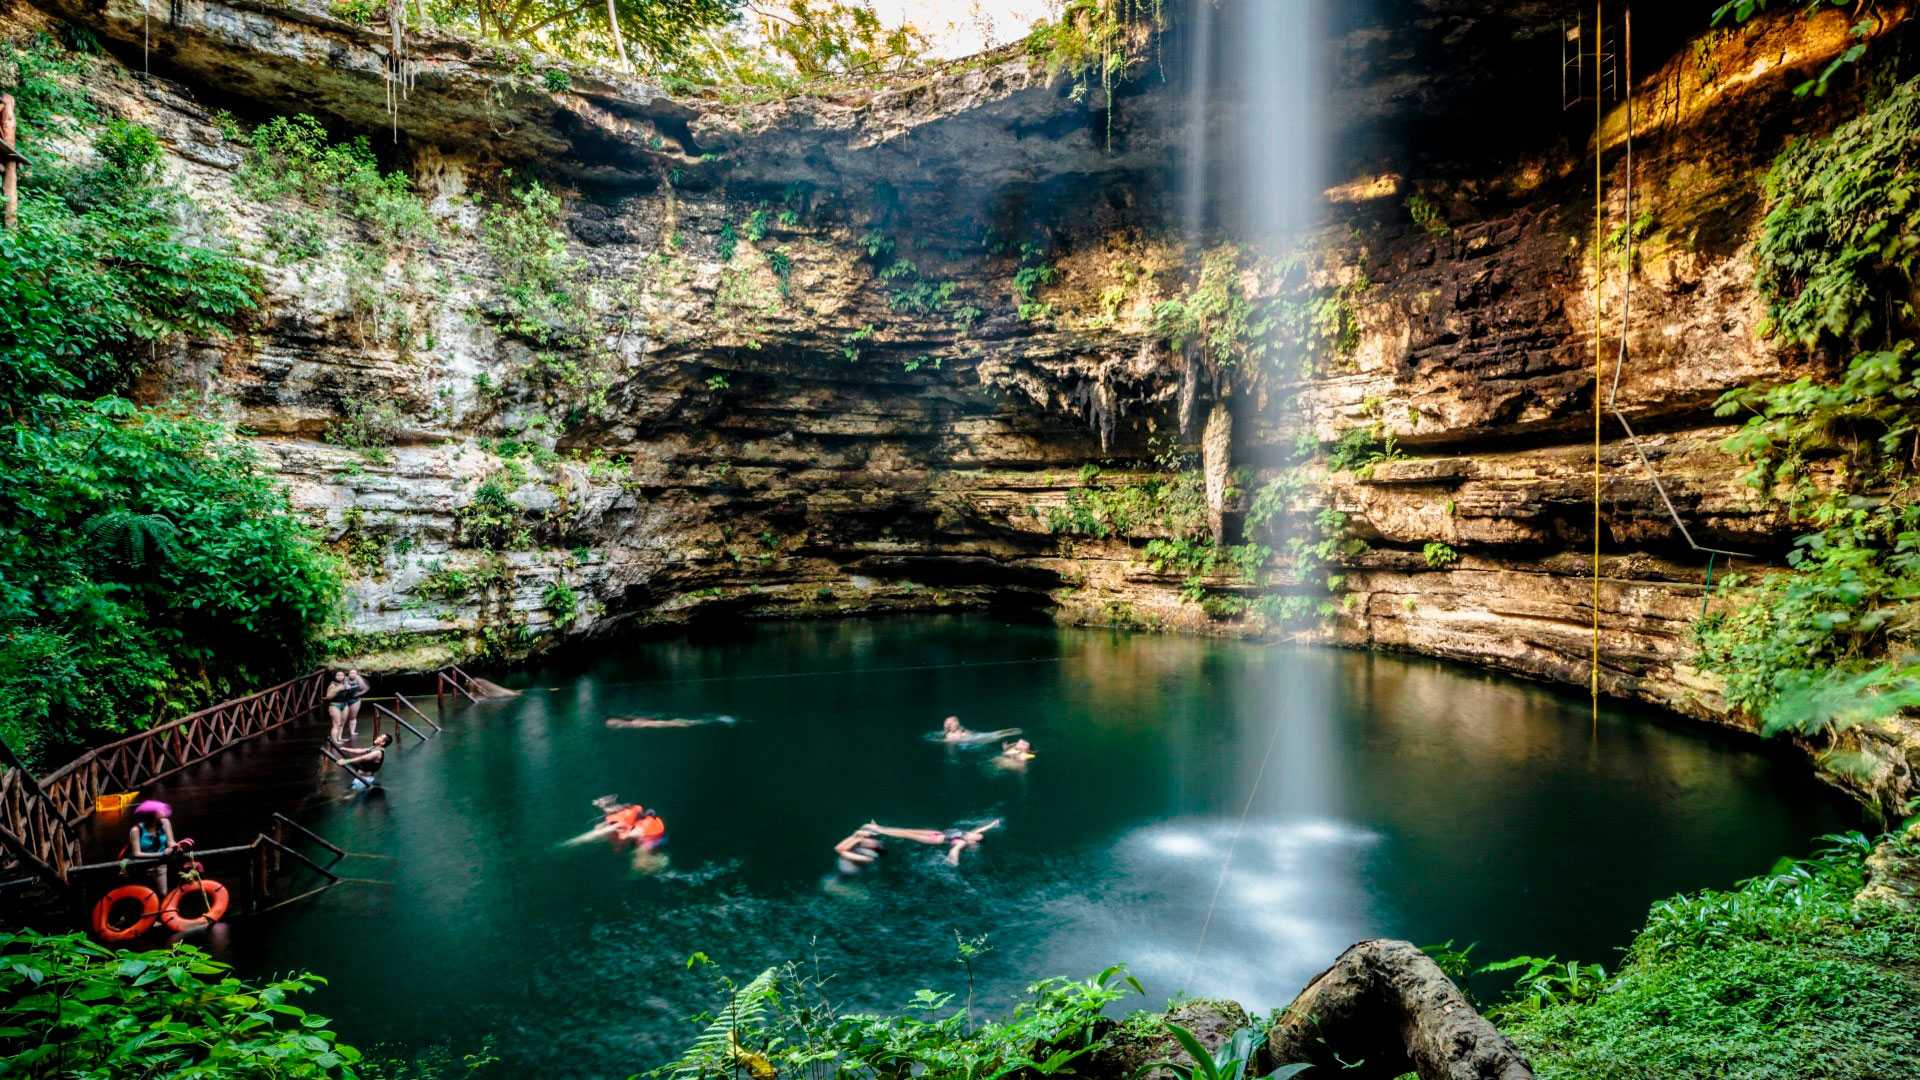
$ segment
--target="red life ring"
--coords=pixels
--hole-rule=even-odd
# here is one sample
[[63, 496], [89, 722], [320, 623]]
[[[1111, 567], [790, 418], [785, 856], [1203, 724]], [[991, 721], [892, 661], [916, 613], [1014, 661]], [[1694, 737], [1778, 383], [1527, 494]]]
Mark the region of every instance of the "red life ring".
[[[131, 941], [143, 935], [152, 928], [161, 905], [159, 898], [153, 889], [140, 884], [125, 884], [115, 888], [100, 898], [92, 909], [90, 923], [93, 934], [104, 943], [117, 944]], [[115, 907], [130, 901], [140, 905], [140, 913], [134, 921], [124, 926], [115, 926], [113, 919]]]
[[[184, 883], [168, 893], [159, 906], [159, 921], [169, 931], [179, 933], [202, 928], [219, 921], [229, 908], [229, 898], [227, 888], [218, 882], [206, 879]], [[180, 911], [182, 900], [191, 893], [201, 894], [205, 911], [199, 916], [183, 916]]]

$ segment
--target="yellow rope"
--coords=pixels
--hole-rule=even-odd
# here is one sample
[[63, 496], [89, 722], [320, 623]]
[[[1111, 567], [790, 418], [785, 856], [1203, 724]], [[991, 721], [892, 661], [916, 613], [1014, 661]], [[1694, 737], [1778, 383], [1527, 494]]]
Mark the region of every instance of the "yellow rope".
[[1604, 152], [1602, 127], [1604, 119], [1604, 0], [1597, 0], [1595, 32], [1595, 100], [1596, 110], [1595, 148], [1596, 202], [1595, 225], [1593, 323], [1594, 365], [1593, 556], [1591, 609], [1592, 625], [1592, 647], [1590, 690], [1594, 726], [1597, 730], [1600, 657], [1600, 564], [1601, 546], [1602, 440], [1601, 403], [1603, 358], [1601, 308], [1604, 271]]

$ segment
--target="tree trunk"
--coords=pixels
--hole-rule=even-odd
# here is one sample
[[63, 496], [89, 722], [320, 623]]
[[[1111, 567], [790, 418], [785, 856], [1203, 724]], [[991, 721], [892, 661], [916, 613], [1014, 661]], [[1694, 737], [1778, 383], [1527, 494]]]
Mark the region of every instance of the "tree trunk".
[[[1430, 958], [1408, 942], [1375, 939], [1351, 946], [1329, 969], [1312, 980], [1269, 1031], [1261, 1074], [1290, 1063], [1314, 1063], [1320, 1072], [1350, 1080], [1392, 1080], [1412, 1070], [1423, 1080], [1532, 1080], [1534, 1074], [1520, 1050], [1467, 1002], [1453, 983]], [[1344, 1068], [1339, 1062], [1356, 1062], [1356, 1067]]]
[[607, 0], [607, 11], [612, 35], [622, 69], [627, 72], [631, 73], [633, 69], [626, 52], [616, 9], [616, 0]]

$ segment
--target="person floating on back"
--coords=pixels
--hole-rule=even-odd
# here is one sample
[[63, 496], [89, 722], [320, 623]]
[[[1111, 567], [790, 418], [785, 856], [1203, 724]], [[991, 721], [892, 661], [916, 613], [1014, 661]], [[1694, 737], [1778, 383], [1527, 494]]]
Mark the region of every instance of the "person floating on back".
[[871, 826], [863, 826], [834, 847], [839, 860], [838, 864], [841, 874], [852, 875], [877, 862], [885, 851], [884, 842]]
[[691, 728], [715, 725], [732, 725], [735, 721], [730, 715], [710, 718], [681, 718], [665, 719], [645, 717], [614, 717], [606, 720], [605, 725], [610, 728], [623, 729], [668, 729]]
[[974, 732], [964, 727], [956, 716], [949, 716], [944, 721], [938, 737], [942, 741], [949, 744], [972, 744], [992, 741], [996, 739], [1019, 735], [1019, 729], [1011, 728], [988, 732]]
[[369, 789], [377, 785], [378, 774], [384, 763], [386, 749], [393, 741], [392, 735], [384, 733], [375, 737], [370, 748], [337, 760], [353, 777], [349, 785], [356, 791]]
[[360, 700], [370, 688], [365, 678], [355, 669], [335, 670], [326, 690], [332, 741], [335, 746], [342, 746], [357, 737], [357, 719], [360, 708]]
[[923, 829], [906, 829], [882, 826], [871, 822], [862, 829], [877, 835], [914, 841], [936, 847], [943, 846], [948, 848], [945, 860], [949, 865], [958, 866], [962, 852], [978, 846], [987, 832], [1002, 825], [1002, 819], [996, 819], [978, 827], [941, 830]]

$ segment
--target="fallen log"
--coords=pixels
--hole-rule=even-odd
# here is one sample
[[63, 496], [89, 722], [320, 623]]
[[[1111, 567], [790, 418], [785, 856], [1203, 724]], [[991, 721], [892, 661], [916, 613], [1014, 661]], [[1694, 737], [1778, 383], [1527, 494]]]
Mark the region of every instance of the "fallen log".
[[1433, 960], [1407, 941], [1369, 940], [1350, 947], [1330, 968], [1313, 979], [1270, 1029], [1262, 1055], [1262, 1075], [1289, 1063], [1310, 1062], [1319, 1067], [1312, 1074], [1339, 1075], [1344, 1080], [1392, 1080], [1413, 1071], [1423, 1080], [1532, 1080], [1534, 1073], [1518, 1047], [1476, 1011]]

